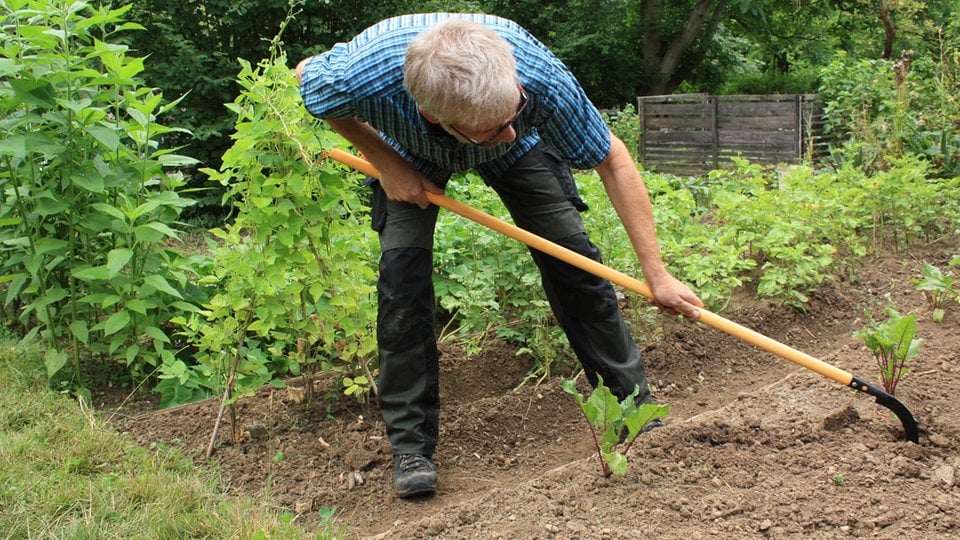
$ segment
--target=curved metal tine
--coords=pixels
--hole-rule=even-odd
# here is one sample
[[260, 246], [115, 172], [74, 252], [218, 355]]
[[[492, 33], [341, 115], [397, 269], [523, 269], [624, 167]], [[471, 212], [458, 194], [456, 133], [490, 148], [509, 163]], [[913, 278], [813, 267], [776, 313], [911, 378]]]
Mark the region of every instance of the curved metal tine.
[[891, 410], [900, 420], [903, 425], [905, 433], [905, 439], [915, 443], [919, 443], [919, 427], [917, 422], [907, 407], [892, 395], [856, 377], [855, 376], [848, 386], [855, 389], [866, 393], [875, 397], [877, 403]]

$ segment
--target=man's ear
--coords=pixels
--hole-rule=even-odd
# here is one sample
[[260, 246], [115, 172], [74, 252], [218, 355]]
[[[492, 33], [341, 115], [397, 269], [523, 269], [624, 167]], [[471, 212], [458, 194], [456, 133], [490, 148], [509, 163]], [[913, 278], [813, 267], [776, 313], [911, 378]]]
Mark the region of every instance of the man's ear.
[[418, 109], [420, 113], [427, 121], [431, 123], [438, 124], [440, 123], [438, 119], [434, 116], [426, 112], [421, 108]]

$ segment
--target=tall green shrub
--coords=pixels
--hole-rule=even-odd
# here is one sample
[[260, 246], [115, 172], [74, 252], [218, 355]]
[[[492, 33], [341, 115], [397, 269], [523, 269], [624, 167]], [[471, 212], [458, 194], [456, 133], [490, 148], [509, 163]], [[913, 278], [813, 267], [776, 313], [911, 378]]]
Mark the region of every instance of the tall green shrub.
[[160, 92], [139, 83], [145, 60], [129, 55], [127, 47], [116, 43], [121, 34], [141, 27], [123, 19], [128, 8], [96, 7], [82, 0], [3, 0], [0, 4], [2, 55], [0, 59], [0, 262], [4, 323], [20, 329], [25, 341], [40, 337], [48, 344], [45, 359], [48, 376], [80, 381], [86, 360], [112, 359], [123, 363], [136, 378], [150, 373], [162, 360], [173, 356], [167, 323], [173, 314], [192, 309], [191, 278], [204, 261], [168, 247], [179, 237], [173, 222], [192, 201], [177, 192], [183, 181], [175, 168], [192, 162], [163, 146], [164, 138], [180, 130], [162, 125], [161, 120], [177, 104], [165, 102]]
[[[239, 82], [243, 92], [227, 107], [237, 115], [233, 145], [224, 155], [221, 169], [203, 171], [226, 188], [225, 201], [237, 209], [235, 221], [214, 231], [214, 270], [206, 279], [219, 288], [201, 312], [176, 319], [198, 350], [195, 365], [175, 358], [163, 366], [163, 381], [158, 387], [165, 405], [187, 401], [226, 388], [231, 380], [230, 403], [267, 383], [281, 384], [282, 377], [320, 372], [372, 373], [370, 363], [375, 356], [374, 321], [374, 290], [377, 249], [365, 217], [364, 193], [355, 182], [344, 181], [342, 169], [322, 156], [322, 151], [343, 143], [328, 128], [305, 112], [294, 75], [274, 40], [274, 55], [255, 66], [242, 60]], [[352, 395], [369, 389], [354, 386], [365, 378], [350, 376]]]

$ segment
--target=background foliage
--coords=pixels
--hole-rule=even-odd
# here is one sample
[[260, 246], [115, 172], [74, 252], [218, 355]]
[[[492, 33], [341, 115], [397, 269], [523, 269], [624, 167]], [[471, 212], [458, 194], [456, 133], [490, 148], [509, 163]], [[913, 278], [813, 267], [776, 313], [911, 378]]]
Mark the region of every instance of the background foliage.
[[[440, 2], [391, 1], [359, 7], [347, 2], [119, 2], [116, 7], [62, 0], [3, 0], [0, 70], [0, 279], [3, 322], [27, 342], [45, 343], [45, 367], [53, 383], [77, 390], [105, 375], [123, 384], [154, 387], [170, 405], [221, 392], [232, 374], [237, 397], [265, 383], [281, 384], [286, 376], [333, 372], [347, 392], [362, 399], [373, 387], [376, 375], [373, 288], [378, 248], [367, 224], [367, 194], [358, 176], [324, 159], [321, 152], [344, 144], [327, 127], [304, 112], [290, 66], [392, 13], [439, 9]], [[823, 89], [833, 152], [826, 162], [770, 169], [737, 160], [737, 167], [697, 179], [646, 173], [665, 259], [677, 277], [692, 284], [713, 309], [720, 311], [738, 286], [802, 309], [808, 294], [841, 272], [853, 275], [866, 256], [957, 231], [960, 32], [948, 9], [907, 0], [891, 11], [898, 28], [890, 58], [879, 58], [889, 38], [869, 2], [783, 4], [757, 0], [703, 2], [705, 21], [686, 46], [675, 40], [689, 24], [692, 3], [573, 1], [461, 2], [444, 9], [487, 10], [514, 17], [565, 57], [599, 104], [621, 107], [609, 124], [627, 142], [637, 138], [633, 98], [656, 82], [678, 90]], [[562, 334], [553, 323], [526, 247], [443, 212], [435, 239], [440, 339], [456, 339], [476, 350], [491, 336], [513, 341], [539, 361], [531, 379], [574, 368]], [[578, 184], [592, 209], [583, 216], [610, 267], [638, 275], [637, 261], [595, 174], [579, 173]], [[502, 218], [506, 213], [493, 193], [468, 172], [451, 181], [449, 194]], [[627, 296], [623, 305], [637, 332], [656, 338], [656, 324], [644, 301]], [[813, 24], [797, 25], [797, 13], [846, 32], [809, 34]], [[210, 210], [184, 215], [201, 198]]]

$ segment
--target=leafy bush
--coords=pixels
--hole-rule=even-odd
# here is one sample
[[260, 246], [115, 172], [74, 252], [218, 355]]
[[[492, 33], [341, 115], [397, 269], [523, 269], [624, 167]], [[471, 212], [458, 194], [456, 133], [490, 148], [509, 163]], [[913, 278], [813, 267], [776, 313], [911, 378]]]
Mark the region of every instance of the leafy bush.
[[636, 107], [632, 104], [627, 104], [620, 110], [613, 114], [607, 113], [604, 114], [604, 119], [610, 128], [611, 132], [624, 142], [635, 161], [638, 157], [640, 134], [640, 128], [639, 119]]
[[921, 276], [912, 280], [916, 290], [923, 292], [932, 311], [932, 320], [938, 323], [942, 322], [945, 314], [945, 305], [950, 299], [960, 300], [960, 286], [955, 281], [951, 272], [945, 272], [936, 266], [924, 261], [921, 268]]
[[128, 48], [116, 42], [121, 34], [141, 27], [124, 20], [125, 9], [96, 8], [86, 1], [3, 1], [3, 56], [0, 62], [0, 160], [2, 282], [6, 284], [3, 322], [22, 330], [26, 342], [40, 336], [48, 346], [45, 358], [47, 374], [80, 385], [85, 361], [98, 358], [119, 360], [136, 379], [150, 375], [160, 363], [174, 358], [169, 321], [173, 314], [191, 310], [203, 295], [192, 279], [205, 272], [205, 259], [172, 248], [180, 234], [175, 228], [178, 215], [193, 202], [178, 191], [184, 180], [174, 169], [194, 162], [162, 147], [165, 138], [179, 131], [159, 122], [177, 103], [164, 103], [162, 93], [139, 83], [145, 60], [128, 55]]
[[823, 84], [822, 91], [825, 97], [824, 130], [828, 137], [834, 137], [834, 156], [839, 163], [851, 162], [870, 173], [887, 168], [889, 159], [898, 159], [908, 153], [922, 157], [932, 166], [935, 176], [952, 177], [960, 173], [960, 137], [957, 133], [960, 125], [960, 105], [955, 98], [960, 82], [956, 77], [956, 66], [960, 57], [960, 42], [946, 38], [941, 44], [941, 58], [922, 56], [914, 58], [908, 50], [899, 61], [879, 60], [853, 61], [842, 53], [822, 71]]
[[[559, 367], [573, 368], [566, 340], [555, 321], [541, 286], [539, 273], [526, 247], [513, 239], [465, 219], [451, 212], [441, 212], [437, 224], [434, 245], [436, 299], [443, 325], [440, 340], [458, 339], [465, 347], [468, 354], [479, 351], [485, 339], [493, 336], [520, 346], [520, 352], [529, 354], [536, 363], [530, 377], [543, 378]], [[506, 210], [493, 190], [485, 186], [476, 174], [466, 173], [455, 177], [447, 186], [447, 195], [472, 205], [485, 212], [509, 221]]]
[[231, 402], [268, 383], [281, 385], [283, 377], [303, 374], [307, 377], [306, 391], [311, 391], [310, 377], [319, 371], [345, 372], [351, 376], [350, 393], [360, 396], [371, 388], [370, 366], [375, 350], [372, 312], [377, 249], [363, 217], [366, 210], [359, 186], [345, 179], [340, 169], [320, 153], [342, 142], [319, 121], [309, 116], [303, 106], [295, 76], [279, 49], [279, 36], [274, 42], [274, 55], [255, 66], [242, 60], [239, 81], [243, 92], [228, 108], [238, 115], [233, 146], [224, 154], [222, 169], [204, 171], [227, 188], [227, 198], [238, 211], [233, 224], [211, 231], [217, 241], [212, 247], [214, 268], [204, 281], [218, 286], [202, 311], [175, 319], [198, 350], [194, 365], [175, 358], [163, 365], [159, 389], [167, 406], [228, 388]]

